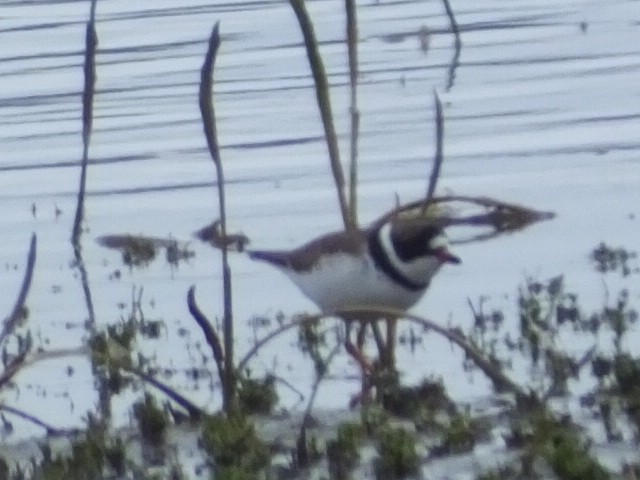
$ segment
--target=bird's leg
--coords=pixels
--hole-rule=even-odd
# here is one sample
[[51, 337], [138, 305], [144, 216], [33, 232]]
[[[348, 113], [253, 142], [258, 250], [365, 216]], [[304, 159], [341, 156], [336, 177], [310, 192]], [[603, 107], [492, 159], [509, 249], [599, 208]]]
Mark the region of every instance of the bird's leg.
[[391, 369], [395, 369], [395, 350], [397, 334], [397, 318], [393, 317], [389, 317], [384, 321], [386, 321], [387, 333], [386, 331], [387, 345], [386, 358], [385, 367]]
[[369, 360], [366, 359], [363, 352], [363, 347], [366, 331], [363, 325], [359, 322], [356, 338], [356, 346], [352, 343], [350, 335], [352, 322], [355, 320], [345, 318], [345, 338], [344, 343], [345, 349], [350, 356], [352, 356], [359, 365], [363, 373], [370, 372], [373, 368]]
[[[359, 365], [361, 370], [361, 392], [350, 400], [350, 407], [352, 408], [359, 404], [363, 404], [368, 401], [369, 395], [373, 385], [371, 380], [374, 367], [370, 361], [365, 356], [363, 351], [366, 334], [366, 330], [367, 322], [345, 318], [345, 325], [346, 329], [345, 340], [345, 349]], [[350, 335], [351, 331], [351, 327], [353, 320], [358, 322], [356, 337], [356, 345], [352, 343]]]
[[371, 318], [366, 323], [361, 321], [361, 327], [359, 331], [359, 350], [362, 351], [365, 338], [364, 333], [368, 324], [371, 324], [371, 328], [378, 351], [378, 357], [374, 362], [370, 363], [367, 369], [367, 374], [363, 379], [362, 396], [363, 400], [370, 397], [371, 390], [376, 389], [376, 394], [379, 398], [385, 393], [394, 382], [397, 377], [395, 367], [394, 347], [395, 337], [395, 331], [394, 326], [387, 325], [386, 338], [382, 331], [381, 326], [376, 318]]
[[379, 357], [382, 357], [386, 348], [385, 341], [379, 326], [376, 320], [371, 320], [371, 325], [372, 331], [377, 348], [379, 353]]
[[356, 342], [357, 348], [361, 355], [364, 357], [364, 345], [366, 338], [366, 333], [367, 321], [358, 321], [358, 329], [356, 338]]
[[372, 322], [372, 328], [379, 354], [379, 364], [380, 368], [393, 370], [395, 367], [395, 354], [396, 332], [396, 318], [385, 318], [386, 329], [384, 337], [378, 324]]
[[388, 317], [384, 318], [386, 329], [384, 336], [378, 322], [372, 321], [372, 329], [378, 349], [378, 359], [374, 362], [373, 369], [371, 376], [371, 388], [375, 387], [377, 397], [382, 398], [386, 392], [397, 387], [398, 376], [395, 364], [396, 321], [396, 319]]

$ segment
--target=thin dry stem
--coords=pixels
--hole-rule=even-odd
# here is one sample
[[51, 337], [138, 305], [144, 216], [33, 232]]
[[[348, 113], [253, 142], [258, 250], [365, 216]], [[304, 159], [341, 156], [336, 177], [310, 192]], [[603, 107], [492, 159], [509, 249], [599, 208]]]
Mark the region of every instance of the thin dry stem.
[[358, 37], [356, 8], [354, 0], [345, 0], [345, 6], [347, 22], [347, 39], [349, 66], [350, 90], [350, 119], [351, 123], [350, 142], [349, 194], [349, 210], [351, 225], [358, 226], [357, 182], [358, 184], [358, 146], [360, 115], [357, 104], [358, 70]]
[[340, 159], [338, 143], [333, 118], [329, 93], [329, 88], [323, 63], [319, 53], [314, 30], [303, 0], [289, 0], [299, 23], [304, 38], [307, 54], [314, 80], [317, 101], [320, 112], [330, 159], [330, 163], [338, 196], [339, 206], [345, 228], [350, 229], [356, 227], [351, 222], [348, 205], [346, 200], [344, 175]]
[[[204, 131], [209, 151], [216, 169], [218, 197], [220, 214], [220, 230], [222, 237], [226, 239], [227, 231], [225, 196], [225, 184], [222, 163], [219, 151], [215, 118], [215, 112], [212, 99], [213, 93], [213, 74], [217, 52], [220, 44], [219, 27], [219, 21], [213, 28], [209, 42], [209, 47], [201, 71], [201, 77], [199, 97], [199, 102]], [[226, 245], [221, 248], [222, 256], [223, 290], [224, 312], [223, 325], [224, 343], [225, 375], [223, 381], [224, 409], [228, 412], [232, 409], [235, 402], [235, 372], [233, 366], [233, 321], [231, 276]]]
[[83, 151], [81, 163], [81, 171], [76, 210], [72, 234], [72, 243], [78, 248], [82, 222], [84, 217], [84, 204], [86, 188], [86, 180], [88, 164], [90, 139], [92, 129], [93, 111], [93, 103], [96, 78], [95, 57], [98, 40], [95, 28], [95, 1], [91, 8], [91, 16], [86, 28], [85, 43], [84, 82], [84, 87], [82, 99], [83, 107], [82, 113], [83, 125], [82, 137], [83, 139]]

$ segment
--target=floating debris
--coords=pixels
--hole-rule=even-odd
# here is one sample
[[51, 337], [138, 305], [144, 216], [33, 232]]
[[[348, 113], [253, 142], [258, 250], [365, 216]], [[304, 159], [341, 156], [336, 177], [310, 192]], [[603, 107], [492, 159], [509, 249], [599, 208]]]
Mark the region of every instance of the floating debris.
[[195, 256], [195, 251], [188, 249], [188, 243], [179, 242], [171, 238], [164, 238], [130, 235], [132, 234], [115, 234], [98, 237], [96, 240], [99, 244], [107, 248], [121, 250], [123, 261], [128, 267], [134, 267], [147, 266], [150, 262], [154, 260], [159, 249], [165, 249], [166, 253], [165, 257], [168, 263], [172, 265], [177, 265], [180, 260], [185, 260]]
[[225, 248], [228, 250], [240, 252], [244, 251], [246, 245], [249, 244], [249, 238], [242, 233], [231, 234], [227, 233], [224, 237], [221, 231], [220, 220], [218, 219], [211, 224], [201, 229], [194, 233], [195, 236], [202, 241], [209, 243], [215, 247], [220, 249]]

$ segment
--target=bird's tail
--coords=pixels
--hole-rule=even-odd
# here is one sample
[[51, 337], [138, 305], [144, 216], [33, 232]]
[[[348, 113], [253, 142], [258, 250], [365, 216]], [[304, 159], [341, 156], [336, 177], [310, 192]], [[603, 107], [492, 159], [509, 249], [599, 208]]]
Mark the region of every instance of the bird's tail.
[[254, 260], [264, 261], [273, 265], [283, 267], [287, 266], [287, 262], [282, 252], [272, 251], [249, 250], [247, 252], [250, 258]]

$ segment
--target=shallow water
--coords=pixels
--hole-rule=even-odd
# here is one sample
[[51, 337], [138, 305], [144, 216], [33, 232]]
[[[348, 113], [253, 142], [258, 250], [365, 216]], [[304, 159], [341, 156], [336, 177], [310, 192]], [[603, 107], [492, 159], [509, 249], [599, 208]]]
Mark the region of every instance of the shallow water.
[[[452, 72], [454, 50], [446, 16], [438, 1], [359, 1], [360, 41], [360, 216], [363, 224], [394, 206], [396, 194], [406, 202], [425, 192], [433, 148], [433, 92], [438, 91], [445, 108], [445, 157], [439, 190], [464, 195], [483, 195], [558, 213], [557, 219], [499, 239], [457, 248], [464, 264], [443, 270], [414, 313], [467, 328], [473, 321], [466, 301], [487, 293], [507, 313], [514, 313], [516, 288], [528, 276], [544, 279], [561, 273], [586, 308], [599, 308], [606, 298], [602, 280], [589, 263], [587, 253], [601, 241], [634, 249], [639, 235], [640, 168], [637, 123], [640, 107], [640, 11], [633, 1], [520, 1], [452, 2], [463, 37], [459, 63]], [[143, 287], [144, 317], [165, 322], [160, 341], [141, 341], [141, 348], [161, 365], [177, 372], [169, 382], [214, 411], [221, 402], [215, 379], [196, 382], [186, 374], [194, 366], [212, 368], [210, 356], [185, 304], [187, 288], [196, 284], [199, 305], [212, 319], [223, 314], [219, 253], [193, 239], [191, 234], [218, 216], [214, 172], [203, 137], [197, 98], [200, 69], [213, 23], [220, 20], [222, 39], [215, 75], [215, 106], [227, 184], [228, 215], [232, 228], [243, 231], [257, 248], [292, 247], [341, 224], [302, 39], [292, 11], [285, 1], [198, 2], [194, 0], [137, 1], [100, 0], [97, 10], [97, 85], [87, 184], [86, 221], [83, 248], [98, 325], [103, 327], [127, 316], [133, 288]], [[5, 265], [1, 294], [7, 313], [19, 288], [31, 231], [38, 233], [38, 260], [28, 303], [35, 345], [46, 350], [77, 348], [86, 343], [86, 307], [69, 242], [79, 178], [83, 48], [88, 2], [49, 1], [36, 4], [6, 1], [0, 12], [0, 220], [4, 242], [0, 263]], [[83, 425], [85, 413], [97, 404], [89, 364], [82, 355], [40, 362], [19, 374], [16, 388], [2, 392], [2, 401], [29, 411], [60, 427]], [[254, 343], [251, 317], [316, 310], [282, 275], [266, 266], [233, 254], [234, 304], [239, 355]], [[308, 1], [332, 88], [332, 103], [344, 159], [348, 150], [348, 96], [342, 1]], [[408, 383], [432, 374], [443, 376], [453, 396], [462, 401], [489, 394], [488, 382], [480, 375], [462, 373], [461, 358], [449, 344], [429, 334], [416, 353], [399, 350], [399, 361]], [[105, 250], [94, 239], [111, 233], [130, 233], [190, 240], [197, 257], [174, 270], [162, 260], [132, 272], [122, 266], [119, 252]], [[299, 357], [293, 335], [274, 342], [252, 365], [253, 371], [274, 370], [307, 396], [312, 378], [312, 363]], [[332, 367], [336, 374], [321, 387], [318, 406], [343, 408], [358, 389], [355, 367], [342, 357]], [[296, 393], [284, 387], [280, 393], [285, 408], [302, 408]], [[115, 417], [126, 423], [130, 397], [114, 400]], [[33, 427], [16, 419], [13, 439], [34, 434]], [[429, 51], [420, 49], [419, 31], [429, 31]], [[612, 293], [624, 282], [606, 278]], [[109, 279], [116, 269], [123, 271], [121, 280]]]

